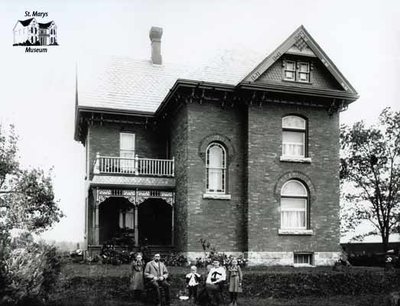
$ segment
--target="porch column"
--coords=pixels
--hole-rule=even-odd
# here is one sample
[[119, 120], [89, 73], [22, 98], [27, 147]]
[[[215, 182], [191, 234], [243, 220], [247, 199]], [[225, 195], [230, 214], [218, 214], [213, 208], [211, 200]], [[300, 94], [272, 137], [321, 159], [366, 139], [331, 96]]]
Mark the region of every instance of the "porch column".
[[138, 236], [139, 238], [138, 231], [138, 205], [134, 205], [134, 230], [135, 246], [139, 246], [139, 245]]
[[172, 218], [171, 223], [172, 221], [171, 230], [171, 245], [174, 246], [174, 205], [172, 205], [172, 213], [171, 211]]
[[96, 203], [95, 210], [95, 239], [94, 243], [95, 245], [99, 245], [99, 203]]

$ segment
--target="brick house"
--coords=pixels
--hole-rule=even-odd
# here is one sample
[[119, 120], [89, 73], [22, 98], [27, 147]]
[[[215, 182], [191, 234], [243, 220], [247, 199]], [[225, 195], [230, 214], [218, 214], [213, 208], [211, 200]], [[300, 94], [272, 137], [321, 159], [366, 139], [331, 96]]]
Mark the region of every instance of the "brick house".
[[148, 244], [173, 248], [191, 258], [203, 255], [200, 239], [206, 239], [220, 251], [232, 254], [245, 254], [251, 264], [284, 265], [330, 265], [337, 258], [339, 249], [339, 113], [359, 97], [357, 93], [302, 25], [269, 56], [228, 53], [201, 67], [186, 67], [163, 63], [161, 55], [162, 28], [153, 27], [150, 32], [152, 51], [151, 60], [138, 61], [124, 58], [112, 58], [102, 62], [86, 61], [78, 66], [76, 105], [75, 140], [82, 142], [86, 149], [86, 217], [85, 238], [89, 254], [99, 252], [100, 246], [125, 231], [136, 247], [146, 240]]

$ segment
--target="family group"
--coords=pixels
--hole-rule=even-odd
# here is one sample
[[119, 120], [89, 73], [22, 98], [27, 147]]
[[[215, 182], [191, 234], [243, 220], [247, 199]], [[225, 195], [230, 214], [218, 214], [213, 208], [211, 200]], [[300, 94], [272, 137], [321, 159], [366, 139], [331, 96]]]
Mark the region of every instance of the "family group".
[[[189, 301], [195, 304], [206, 306], [216, 306], [222, 303], [225, 304], [223, 292], [226, 283], [227, 284], [230, 297], [230, 306], [237, 306], [237, 301], [238, 293], [242, 292], [242, 281], [243, 277], [241, 269], [236, 259], [232, 259], [228, 267], [221, 266], [219, 261], [215, 260], [207, 267], [207, 271], [205, 275], [198, 274], [196, 266], [192, 266], [190, 271], [185, 278]], [[151, 290], [148, 292], [153, 292], [156, 305], [170, 305], [170, 291], [169, 274], [166, 266], [161, 260], [160, 254], [155, 254], [152, 260], [145, 265], [141, 254], [139, 252], [135, 257], [131, 265], [131, 283], [130, 287], [134, 292], [134, 298], [141, 298], [146, 287]]]

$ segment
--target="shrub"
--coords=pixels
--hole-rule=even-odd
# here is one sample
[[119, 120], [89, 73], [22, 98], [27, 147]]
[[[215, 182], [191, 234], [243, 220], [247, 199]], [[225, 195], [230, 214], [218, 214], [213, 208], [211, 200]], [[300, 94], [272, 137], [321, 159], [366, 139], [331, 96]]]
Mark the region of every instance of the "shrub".
[[130, 263], [133, 259], [133, 253], [120, 248], [112, 243], [107, 243], [102, 246], [102, 248], [100, 254], [101, 259], [103, 264], [114, 264], [112, 265], [126, 264]]
[[6, 268], [5, 275], [6, 281], [4, 291], [4, 295], [0, 303], [12, 305], [17, 304], [38, 304], [43, 303], [48, 299], [48, 295], [52, 288], [56, 285], [61, 268], [61, 262], [59, 257], [56, 252], [56, 248], [42, 243], [37, 243], [31, 242], [24, 246], [16, 248], [11, 250], [10, 255], [6, 258], [4, 263]]
[[180, 267], [189, 265], [188, 264], [188, 259], [183, 255], [178, 254], [173, 252], [172, 252], [166, 256], [164, 260], [164, 263], [168, 266], [180, 266]]
[[[226, 267], [230, 265], [231, 261], [235, 257], [231, 255], [229, 256], [222, 252], [223, 253], [216, 251], [216, 247], [212, 246], [210, 242], [205, 239], [200, 239], [199, 241], [201, 244], [204, 252], [204, 256], [196, 258], [196, 263], [194, 264], [198, 267], [206, 267], [206, 266], [211, 264], [212, 262], [216, 260]], [[243, 254], [237, 257], [236, 257], [239, 266], [243, 267], [247, 265], [247, 260], [245, 259]]]

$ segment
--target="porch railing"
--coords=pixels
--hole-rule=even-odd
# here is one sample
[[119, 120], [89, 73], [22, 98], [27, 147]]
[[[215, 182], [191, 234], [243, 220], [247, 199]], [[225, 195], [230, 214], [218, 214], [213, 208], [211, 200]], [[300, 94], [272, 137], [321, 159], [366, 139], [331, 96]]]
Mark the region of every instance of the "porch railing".
[[97, 152], [94, 168], [94, 174], [101, 174], [105, 173], [112, 174], [126, 174], [148, 176], [153, 176], [174, 177], [174, 158], [170, 160], [166, 159], [161, 159], [139, 158], [137, 155], [133, 158], [102, 156]]

